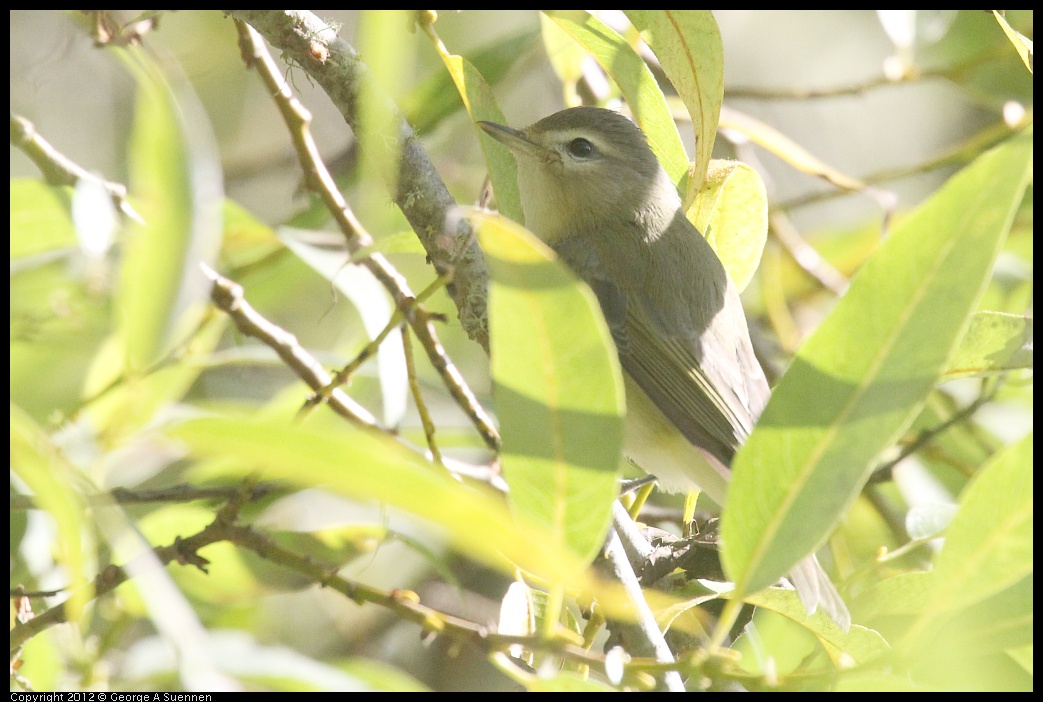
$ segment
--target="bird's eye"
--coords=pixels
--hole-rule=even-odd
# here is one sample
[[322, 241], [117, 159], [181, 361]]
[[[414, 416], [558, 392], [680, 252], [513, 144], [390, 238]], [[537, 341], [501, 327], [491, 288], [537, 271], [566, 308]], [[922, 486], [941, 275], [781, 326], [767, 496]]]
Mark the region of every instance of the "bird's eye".
[[590, 156], [594, 153], [595, 149], [591, 142], [584, 138], [576, 138], [567, 143], [566, 148], [569, 154], [578, 158], [586, 158]]

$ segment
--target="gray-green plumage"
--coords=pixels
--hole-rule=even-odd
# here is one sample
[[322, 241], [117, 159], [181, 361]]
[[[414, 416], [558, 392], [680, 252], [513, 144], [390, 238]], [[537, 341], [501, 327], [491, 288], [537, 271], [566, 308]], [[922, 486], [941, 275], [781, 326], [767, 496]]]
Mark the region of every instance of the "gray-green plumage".
[[[624, 116], [601, 108], [581, 107], [556, 112], [521, 131], [484, 121], [479, 126], [514, 152], [518, 162], [518, 181], [527, 227], [548, 244], [594, 290], [613, 335], [628, 382], [627, 451], [672, 493], [698, 487], [717, 503], [724, 505], [729, 465], [739, 446], [746, 440], [770, 395], [769, 385], [754, 354], [738, 292], [709, 244], [685, 217], [679, 195], [637, 126]], [[819, 599], [842, 626], [850, 620], [842, 602], [813, 557], [797, 567], [792, 578], [810, 612]]]

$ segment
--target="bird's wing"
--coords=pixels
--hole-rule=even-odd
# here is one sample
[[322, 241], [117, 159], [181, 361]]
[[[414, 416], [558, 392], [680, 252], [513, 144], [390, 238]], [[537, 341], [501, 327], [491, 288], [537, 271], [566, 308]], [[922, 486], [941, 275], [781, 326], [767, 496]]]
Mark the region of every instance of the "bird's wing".
[[[771, 392], [755, 358], [739, 296], [709, 244], [682, 216], [662, 235], [620, 255], [620, 247], [605, 247], [595, 234], [573, 235], [554, 246], [560, 257], [592, 287], [610, 327], [625, 370], [689, 441], [728, 465], [739, 445], [745, 440]], [[643, 235], [636, 223], [633, 232], [621, 232], [618, 239], [631, 244]]]
[[727, 465], [737, 449], [745, 440], [771, 394], [763, 372], [755, 357], [739, 295], [709, 243], [680, 213], [670, 225], [641, 249], [645, 273], [626, 290], [628, 302], [625, 326], [625, 347], [620, 348], [622, 363], [641, 387], [691, 442], [707, 451]]
[[746, 409], [736, 402], [735, 394], [722, 389], [720, 374], [701, 360], [708, 356], [699, 338], [664, 335], [636, 306], [630, 305], [626, 319], [624, 341], [620, 348], [621, 363], [634, 380], [689, 441], [711, 454], [727, 466], [747, 434], [752, 421]]

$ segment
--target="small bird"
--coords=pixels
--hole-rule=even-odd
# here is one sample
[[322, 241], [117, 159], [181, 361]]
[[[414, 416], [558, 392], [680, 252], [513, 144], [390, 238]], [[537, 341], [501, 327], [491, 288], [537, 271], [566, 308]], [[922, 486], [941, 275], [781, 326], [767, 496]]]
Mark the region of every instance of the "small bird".
[[[767, 403], [771, 390], [754, 352], [739, 294], [713, 249], [685, 215], [679, 193], [653, 153], [642, 131], [625, 116], [600, 107], [576, 107], [557, 112], [521, 131], [491, 122], [478, 122], [480, 128], [512, 151], [518, 163], [518, 182], [526, 226], [543, 241], [594, 291], [611, 331], [625, 375], [627, 410], [624, 451], [668, 492], [683, 492], [698, 487], [720, 506], [724, 504], [731, 461]], [[846, 631], [851, 614], [812, 554], [795, 567], [789, 576], [809, 614], [820, 605]]]

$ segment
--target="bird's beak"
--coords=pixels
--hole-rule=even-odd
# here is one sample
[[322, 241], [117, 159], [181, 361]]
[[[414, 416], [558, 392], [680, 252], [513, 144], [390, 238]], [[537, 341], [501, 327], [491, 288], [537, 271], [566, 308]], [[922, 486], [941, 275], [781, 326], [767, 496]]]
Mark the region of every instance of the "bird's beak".
[[525, 132], [496, 123], [487, 121], [478, 121], [478, 126], [484, 131], [516, 154], [529, 154], [534, 155], [546, 151], [546, 149], [528, 138]]

